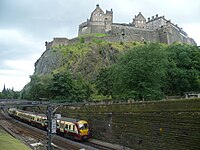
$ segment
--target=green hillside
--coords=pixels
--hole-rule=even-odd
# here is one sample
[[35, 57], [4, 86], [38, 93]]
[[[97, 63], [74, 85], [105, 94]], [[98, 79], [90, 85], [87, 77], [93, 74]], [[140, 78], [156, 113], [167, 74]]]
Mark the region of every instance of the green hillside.
[[198, 47], [184, 44], [175, 43], [172, 45], [168, 45], [156, 43], [148, 43], [144, 42], [140, 43], [132, 42], [109, 42], [96, 38], [95, 38], [90, 42], [85, 43], [83, 36], [78, 43], [65, 46], [61, 45], [55, 46], [50, 49], [45, 51], [35, 64], [35, 71], [31, 78], [31, 82], [25, 87], [21, 93], [21, 98], [26, 99], [38, 100], [42, 99], [60, 101], [90, 101], [107, 99], [118, 100], [127, 100], [129, 99], [143, 101], [164, 99], [169, 96], [184, 96], [185, 92], [200, 92], [200, 52]]

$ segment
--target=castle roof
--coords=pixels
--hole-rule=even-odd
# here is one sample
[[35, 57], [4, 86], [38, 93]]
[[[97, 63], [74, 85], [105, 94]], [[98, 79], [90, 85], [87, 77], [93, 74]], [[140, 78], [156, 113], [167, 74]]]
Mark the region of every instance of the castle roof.
[[92, 16], [92, 15], [96, 13], [96, 12], [99, 13], [100, 13], [100, 12], [104, 14], [104, 12], [99, 6], [99, 4], [97, 4], [95, 9], [91, 14], [91, 18]]
[[141, 20], [146, 21], [145, 17], [143, 16], [141, 12], [138, 12], [140, 13], [136, 16], [135, 16], [134, 20]]

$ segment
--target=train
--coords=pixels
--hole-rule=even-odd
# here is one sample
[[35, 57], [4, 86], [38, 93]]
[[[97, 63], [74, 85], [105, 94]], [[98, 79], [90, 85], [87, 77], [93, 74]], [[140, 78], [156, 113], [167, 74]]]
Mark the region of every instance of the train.
[[[57, 135], [58, 134], [71, 139], [79, 141], [86, 141], [91, 137], [90, 132], [89, 126], [88, 122], [84, 120], [70, 118], [62, 117], [56, 120], [57, 127], [56, 130]], [[16, 119], [31, 125], [42, 129], [47, 130], [47, 118], [45, 114], [37, 114], [33, 112], [26, 111], [15, 108], [9, 108], [8, 110], [8, 114], [12, 117]]]

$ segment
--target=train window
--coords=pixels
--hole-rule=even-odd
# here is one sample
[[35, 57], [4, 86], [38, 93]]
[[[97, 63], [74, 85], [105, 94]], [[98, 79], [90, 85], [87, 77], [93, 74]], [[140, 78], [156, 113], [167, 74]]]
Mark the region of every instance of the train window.
[[68, 125], [67, 123], [65, 128], [68, 129]]
[[71, 125], [69, 125], [69, 130], [71, 130]]
[[79, 128], [82, 130], [87, 129], [88, 128], [88, 124], [79, 124]]
[[73, 131], [75, 131], [75, 125], [73, 125]]

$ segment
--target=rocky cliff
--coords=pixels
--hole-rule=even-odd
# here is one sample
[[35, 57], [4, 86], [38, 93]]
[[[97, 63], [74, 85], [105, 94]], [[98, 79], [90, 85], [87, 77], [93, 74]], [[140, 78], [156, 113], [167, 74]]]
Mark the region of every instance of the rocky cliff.
[[117, 55], [125, 50], [140, 44], [140, 43], [131, 42], [127, 43], [118, 42], [118, 43], [114, 42], [110, 42], [98, 40], [93, 40], [92, 42], [86, 43], [78, 43], [70, 45], [64, 46], [55, 46], [50, 49], [46, 50], [38, 60], [36, 61], [35, 66], [35, 70], [34, 75], [46, 75], [51, 73], [56, 70], [62, 69], [66, 69], [71, 71], [75, 76], [79, 74], [80, 74], [84, 77], [89, 80], [94, 79], [99, 70], [104, 67], [114, 63], [117, 59]]

